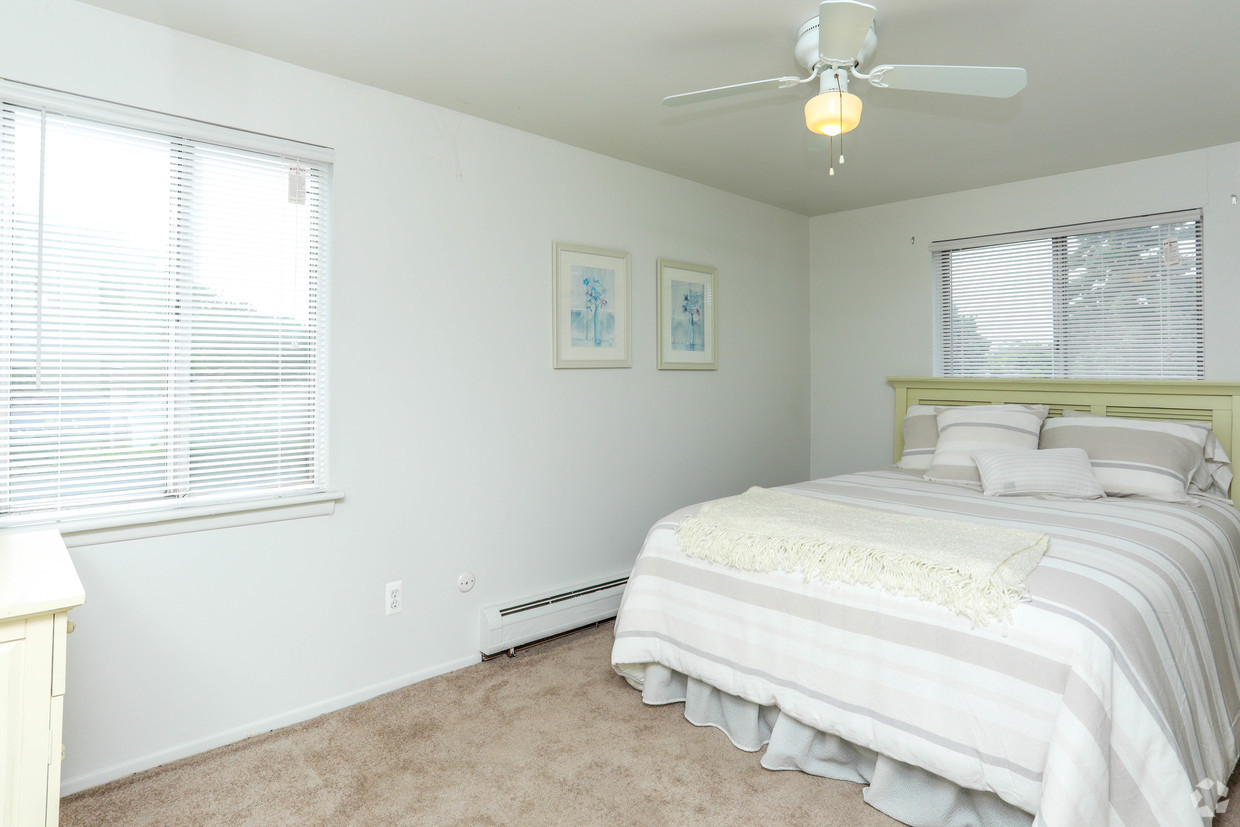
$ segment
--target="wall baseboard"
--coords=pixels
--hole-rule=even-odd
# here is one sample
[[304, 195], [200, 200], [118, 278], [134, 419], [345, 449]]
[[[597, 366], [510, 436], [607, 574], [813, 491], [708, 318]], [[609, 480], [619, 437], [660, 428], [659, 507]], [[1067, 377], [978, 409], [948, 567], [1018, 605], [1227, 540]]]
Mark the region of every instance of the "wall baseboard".
[[478, 652], [470, 656], [369, 686], [212, 735], [83, 774], [62, 778], [60, 793], [62, 797], [91, 788], [128, 775], [146, 770], [238, 741], [248, 737], [295, 724], [356, 704], [421, 681], [478, 663], [482, 660]]

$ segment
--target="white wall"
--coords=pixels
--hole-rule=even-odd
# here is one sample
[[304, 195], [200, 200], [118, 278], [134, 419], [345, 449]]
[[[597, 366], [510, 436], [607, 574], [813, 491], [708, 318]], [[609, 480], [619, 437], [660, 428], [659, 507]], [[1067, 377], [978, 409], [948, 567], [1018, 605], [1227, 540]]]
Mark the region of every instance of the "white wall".
[[932, 275], [929, 242], [1198, 207], [1204, 208], [1206, 379], [1240, 381], [1240, 337], [1236, 333], [1236, 308], [1240, 306], [1240, 206], [1232, 204], [1232, 195], [1240, 192], [1240, 143], [1034, 180], [818, 217], [811, 220], [811, 476], [818, 477], [891, 463], [895, 397], [885, 376], [929, 376], [933, 369]]
[[[330, 411], [332, 485], [347, 494], [332, 516], [76, 548], [72, 553], [88, 594], [70, 642], [63, 789], [74, 790], [333, 708], [476, 660], [479, 607], [614, 572], [630, 565], [651, 522], [687, 502], [807, 477], [809, 434], [808, 219], [571, 147], [64, 0], [6, 0], [0, 18], [0, 76], [336, 148]], [[551, 249], [556, 240], [629, 250], [633, 267], [633, 368], [626, 370], [551, 369]], [[719, 371], [655, 370], [655, 260], [661, 256], [718, 267]], [[404, 579], [404, 613], [384, 618], [381, 607], [383, 583]], [[465, 569], [477, 574], [477, 589], [462, 596], [454, 584]]]

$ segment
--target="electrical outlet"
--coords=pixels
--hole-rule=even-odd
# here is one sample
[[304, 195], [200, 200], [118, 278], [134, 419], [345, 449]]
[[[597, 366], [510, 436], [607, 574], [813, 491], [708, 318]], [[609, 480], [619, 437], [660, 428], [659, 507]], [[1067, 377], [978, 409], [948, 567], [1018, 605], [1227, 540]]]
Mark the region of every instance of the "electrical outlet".
[[385, 588], [385, 615], [392, 615], [402, 611], [403, 591], [403, 581], [388, 582]]
[[466, 572], [459, 575], [457, 583], [459, 591], [463, 593], [468, 592], [475, 586], [476, 579], [473, 573], [469, 572]]

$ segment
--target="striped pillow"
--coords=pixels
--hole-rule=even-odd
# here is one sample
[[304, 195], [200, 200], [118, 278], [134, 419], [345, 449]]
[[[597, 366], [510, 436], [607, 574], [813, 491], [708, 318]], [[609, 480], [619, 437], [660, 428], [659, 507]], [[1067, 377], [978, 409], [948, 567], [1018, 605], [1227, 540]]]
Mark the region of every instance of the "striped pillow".
[[1078, 447], [1031, 451], [1024, 449], [987, 449], [972, 452], [972, 456], [978, 468], [983, 487], [983, 493], [988, 496], [1051, 495], [1069, 498], [1094, 499], [1106, 496], [1095, 475], [1088, 454]]
[[939, 438], [930, 469], [924, 475], [926, 479], [968, 485], [980, 485], [980, 477], [972, 456], [972, 451], [996, 448], [1037, 450], [1041, 423], [1049, 410], [1045, 405], [980, 405], [942, 408], [937, 416]]
[[938, 439], [938, 429], [936, 407], [927, 405], [912, 405], [907, 409], [903, 422], [903, 446], [901, 458], [897, 463], [898, 468], [926, 471], [930, 469]]
[[1204, 446], [1210, 433], [1208, 426], [1198, 423], [1130, 419], [1114, 417], [1075, 416], [1049, 420], [1043, 427], [1040, 444], [1043, 449], [1073, 447], [1080, 448], [1088, 452], [1096, 477], [1110, 496], [1141, 495], [1167, 501], [1188, 501], [1188, 486], [1204, 457]]
[[[1233, 474], [1230, 459], [1217, 436], [1211, 429], [1205, 442], [1203, 452], [1204, 456], [1188, 487], [1188, 494], [1202, 494], [1230, 499], [1230, 489], [1233, 479]], [[1093, 416], [1103, 416], [1089, 412], [1066, 409], [1062, 412], [1064, 417]], [[1211, 427], [1205, 423], [1201, 423], [1203, 427]]]

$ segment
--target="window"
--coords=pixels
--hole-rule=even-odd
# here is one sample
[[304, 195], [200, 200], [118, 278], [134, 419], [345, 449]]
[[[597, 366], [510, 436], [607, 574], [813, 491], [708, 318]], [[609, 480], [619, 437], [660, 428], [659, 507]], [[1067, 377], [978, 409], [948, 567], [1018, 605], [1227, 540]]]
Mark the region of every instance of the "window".
[[1087, 378], [1203, 379], [1204, 375], [1202, 243], [1201, 211], [1197, 210], [1016, 234], [941, 242], [931, 245], [935, 275], [937, 368], [940, 375]]
[[324, 491], [326, 464], [325, 410], [327, 233], [331, 165], [327, 150], [5, 83], [0, 89], [0, 447], [0, 525], [103, 518], [102, 525], [141, 522], [170, 509], [231, 510]]

